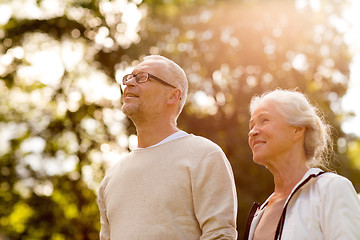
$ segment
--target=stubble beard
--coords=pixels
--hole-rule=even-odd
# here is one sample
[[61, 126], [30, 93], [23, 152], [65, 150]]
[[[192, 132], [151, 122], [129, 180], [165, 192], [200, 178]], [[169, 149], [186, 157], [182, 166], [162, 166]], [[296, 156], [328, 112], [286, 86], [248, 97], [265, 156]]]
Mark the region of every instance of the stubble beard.
[[123, 112], [135, 125], [143, 123], [146, 123], [157, 117], [157, 115], [158, 115], [162, 113], [161, 106], [159, 105], [156, 107], [150, 106], [141, 105], [143, 106], [136, 104], [137, 105], [128, 104], [130, 105], [125, 104], [121, 107]]
[[122, 110], [123, 112], [135, 125], [147, 122], [151, 117], [151, 113], [147, 112], [146, 106], [134, 105], [128, 105], [124, 104], [122, 107]]
[[122, 110], [125, 115], [135, 123], [136, 120], [143, 118], [142, 115], [144, 115], [141, 110], [140, 107], [141, 106], [135, 105], [124, 104], [122, 107]]

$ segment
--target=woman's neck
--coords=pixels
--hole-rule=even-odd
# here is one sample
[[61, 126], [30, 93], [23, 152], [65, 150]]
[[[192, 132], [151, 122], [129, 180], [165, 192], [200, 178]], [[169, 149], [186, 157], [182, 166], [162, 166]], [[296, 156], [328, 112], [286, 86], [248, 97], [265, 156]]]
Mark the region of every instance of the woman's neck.
[[305, 159], [298, 161], [294, 161], [290, 163], [285, 163], [276, 165], [276, 167], [272, 166], [269, 170], [273, 173], [275, 187], [273, 197], [274, 195], [274, 199], [278, 199], [287, 198], [295, 186], [303, 177], [308, 170], [309, 169], [306, 165]]

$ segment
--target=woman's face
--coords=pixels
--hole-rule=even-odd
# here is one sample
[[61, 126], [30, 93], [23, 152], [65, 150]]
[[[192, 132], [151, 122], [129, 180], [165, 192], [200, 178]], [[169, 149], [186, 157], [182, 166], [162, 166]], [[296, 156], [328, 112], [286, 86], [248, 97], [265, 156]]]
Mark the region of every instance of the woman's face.
[[294, 140], [293, 135], [296, 131], [296, 127], [289, 125], [277, 109], [276, 104], [268, 100], [263, 100], [255, 109], [251, 117], [249, 125], [250, 130], [248, 136], [248, 142], [253, 154], [253, 161], [259, 164], [267, 166], [287, 156], [291, 153], [291, 149], [294, 144]]

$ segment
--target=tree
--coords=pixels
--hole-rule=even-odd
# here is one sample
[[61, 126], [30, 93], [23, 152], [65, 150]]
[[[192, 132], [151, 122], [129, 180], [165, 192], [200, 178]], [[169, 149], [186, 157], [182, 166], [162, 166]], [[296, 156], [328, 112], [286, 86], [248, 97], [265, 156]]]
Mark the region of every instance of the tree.
[[[0, 135], [3, 142], [0, 147], [0, 186], [0, 231], [10, 239], [97, 239], [100, 225], [96, 199], [97, 188], [107, 168], [123, 154], [131, 149], [135, 131], [134, 127], [121, 111], [119, 79], [140, 58], [149, 54], [160, 54], [171, 58], [185, 69], [191, 85], [187, 105], [179, 120], [179, 127], [186, 131], [205, 136], [219, 144], [227, 155], [233, 167], [239, 198], [238, 229], [241, 237], [246, 216], [253, 200], [262, 201], [272, 190], [272, 179], [265, 169], [252, 163], [250, 150], [247, 145], [248, 119], [248, 104], [251, 96], [276, 87], [297, 88], [309, 95], [310, 99], [326, 112], [326, 119], [336, 128], [335, 143], [352, 139], [342, 133], [340, 126], [342, 114], [337, 107], [340, 99], [346, 93], [349, 71], [348, 67], [351, 56], [339, 30], [329, 23], [329, 18], [341, 20], [341, 4], [336, 1], [322, 1], [319, 6], [305, 6], [297, 9], [292, 1], [194, 1], [182, 0], [165, 2], [152, 0], [138, 2], [96, 0], [68, 1], [51, 1], [57, 6], [50, 6], [50, 1], [40, 0], [25, 15], [16, 1], [10, 2], [1, 7], [13, 6], [14, 12], [1, 28], [0, 67]], [[334, 163], [333, 168], [353, 181], [358, 190], [360, 186], [359, 169], [351, 160], [356, 148], [348, 152], [343, 150], [337, 153], [342, 165]]]

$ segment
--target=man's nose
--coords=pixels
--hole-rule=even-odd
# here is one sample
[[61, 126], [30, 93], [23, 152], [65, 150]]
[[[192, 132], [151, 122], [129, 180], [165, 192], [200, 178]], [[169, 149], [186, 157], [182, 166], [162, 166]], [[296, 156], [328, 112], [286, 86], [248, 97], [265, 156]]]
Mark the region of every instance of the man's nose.
[[136, 84], [136, 77], [132, 76], [130, 79], [125, 82], [125, 86], [134, 85]]

